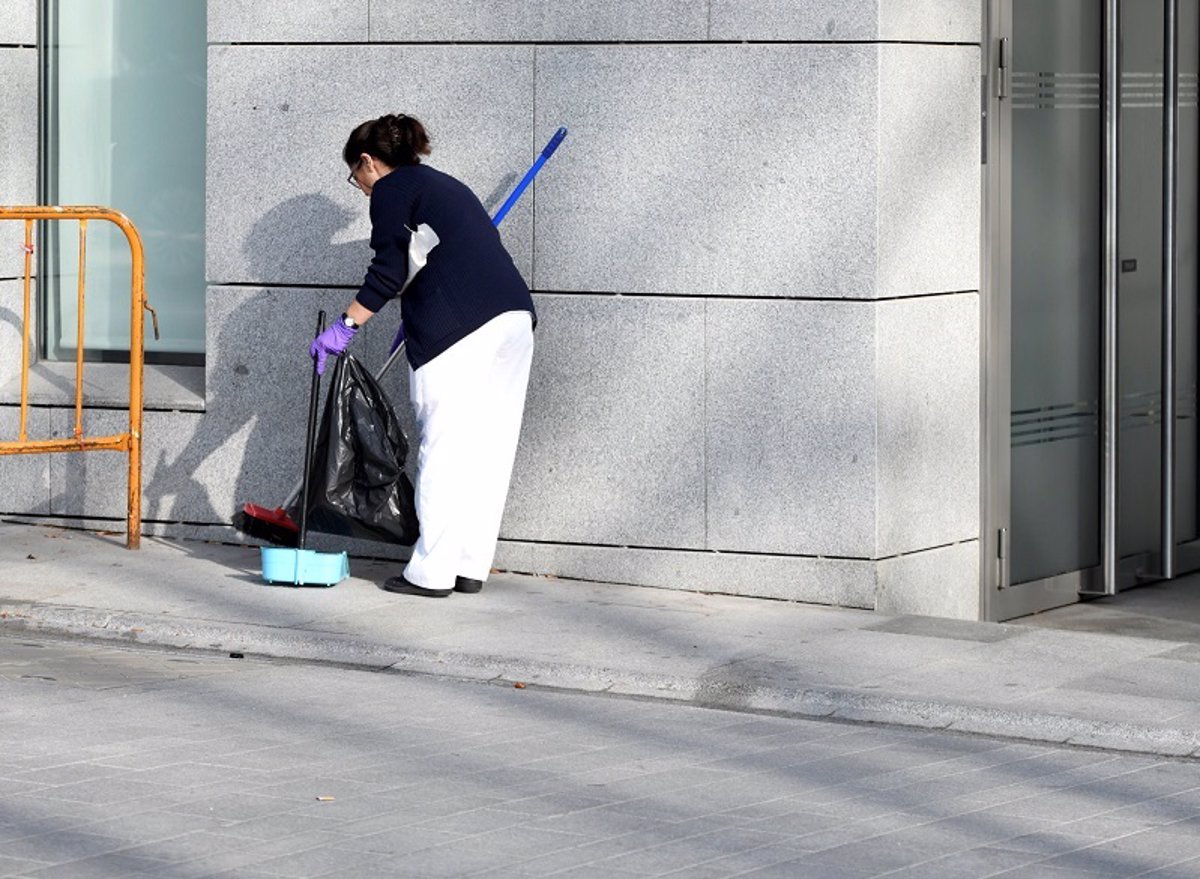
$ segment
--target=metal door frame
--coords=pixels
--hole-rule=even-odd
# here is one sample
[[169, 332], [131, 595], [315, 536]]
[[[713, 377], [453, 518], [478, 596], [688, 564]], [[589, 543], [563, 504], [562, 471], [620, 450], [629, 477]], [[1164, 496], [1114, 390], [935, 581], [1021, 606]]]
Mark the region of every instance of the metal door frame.
[[1101, 565], [1015, 586], [1008, 585], [1011, 523], [1011, 109], [1007, 96], [1009, 43], [1012, 33], [1012, 0], [984, 0], [982, 46], [983, 195], [981, 289], [981, 464], [982, 470], [979, 602], [982, 619], [1003, 620], [1077, 602], [1081, 596], [1110, 595], [1148, 580], [1167, 579], [1200, 567], [1200, 540], [1176, 548], [1174, 535], [1175, 427], [1175, 305], [1177, 145], [1178, 0], [1164, 0], [1164, 91], [1163, 342], [1162, 521], [1160, 549], [1125, 559], [1118, 558], [1118, 468], [1119, 442], [1117, 368], [1118, 204], [1120, 59], [1119, 54], [1120, 0], [1104, 0], [1102, 92], [1103, 135], [1103, 237], [1101, 453]]

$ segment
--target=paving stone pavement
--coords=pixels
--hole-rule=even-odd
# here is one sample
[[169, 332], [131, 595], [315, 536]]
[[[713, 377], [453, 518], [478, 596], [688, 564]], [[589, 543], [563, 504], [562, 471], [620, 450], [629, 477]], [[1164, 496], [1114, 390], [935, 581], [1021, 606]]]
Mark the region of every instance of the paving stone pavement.
[[428, 677], [64, 640], [0, 637], [0, 875], [32, 879], [346, 877], [687, 877], [697, 879], [738, 876], [837, 879], [933, 877], [1196, 877], [1200, 871], [1200, 763], [947, 733], [756, 715], [685, 705]]

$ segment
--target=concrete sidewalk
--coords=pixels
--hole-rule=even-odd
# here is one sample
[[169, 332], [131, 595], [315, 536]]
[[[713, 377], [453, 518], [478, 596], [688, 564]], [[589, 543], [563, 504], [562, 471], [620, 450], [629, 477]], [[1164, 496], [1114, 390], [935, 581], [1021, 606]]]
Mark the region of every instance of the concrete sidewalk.
[[329, 589], [268, 586], [261, 582], [256, 548], [145, 538], [140, 552], [124, 551], [122, 538], [41, 526], [0, 524], [0, 633], [32, 632], [116, 639], [155, 645], [257, 655], [664, 699], [724, 708], [944, 729], [1168, 755], [1200, 755], [1200, 646], [1192, 643], [1008, 624], [971, 623], [751, 599], [496, 574], [482, 593], [434, 600], [392, 595], [377, 586], [396, 566], [354, 559], [353, 578]]

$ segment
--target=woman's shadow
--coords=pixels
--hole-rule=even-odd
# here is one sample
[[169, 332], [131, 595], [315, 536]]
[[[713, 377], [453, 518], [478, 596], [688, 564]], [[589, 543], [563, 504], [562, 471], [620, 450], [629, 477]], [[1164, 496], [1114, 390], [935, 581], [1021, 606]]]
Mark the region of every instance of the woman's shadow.
[[[366, 240], [335, 243], [356, 217], [353, 212], [322, 194], [291, 197], [257, 219], [241, 246], [249, 277], [264, 286], [214, 286], [207, 299], [206, 408], [184, 448], [172, 458], [161, 448], [145, 480], [146, 517], [225, 526], [246, 500], [271, 508], [283, 503], [301, 471], [312, 362], [307, 353], [320, 307], [332, 318], [341, 312], [372, 255]], [[383, 320], [363, 331], [365, 344], [355, 346], [361, 359], [370, 363], [393, 321]]]

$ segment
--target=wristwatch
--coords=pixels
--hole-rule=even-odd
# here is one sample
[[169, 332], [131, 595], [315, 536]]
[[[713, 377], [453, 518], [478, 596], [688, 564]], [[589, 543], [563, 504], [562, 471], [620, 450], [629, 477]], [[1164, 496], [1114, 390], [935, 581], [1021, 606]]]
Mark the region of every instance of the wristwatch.
[[360, 325], [345, 312], [341, 316], [341, 321], [345, 327], [356, 330], [360, 328]]

